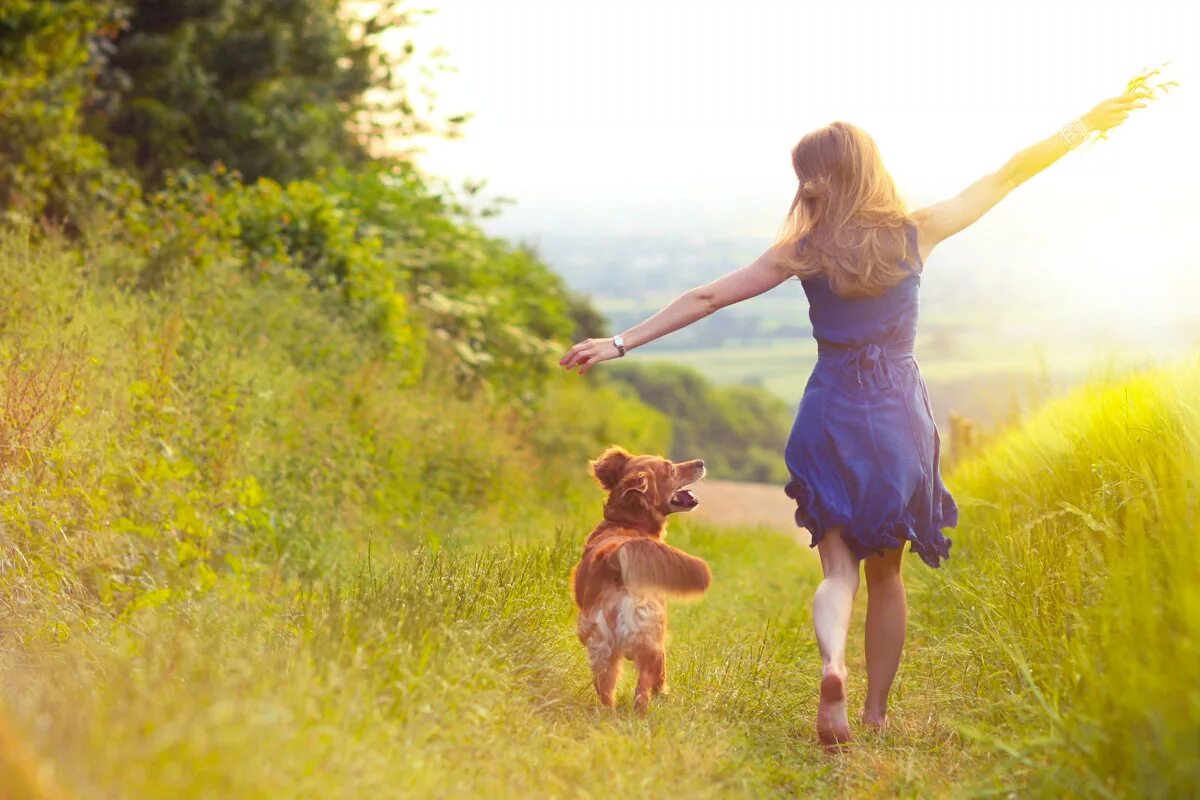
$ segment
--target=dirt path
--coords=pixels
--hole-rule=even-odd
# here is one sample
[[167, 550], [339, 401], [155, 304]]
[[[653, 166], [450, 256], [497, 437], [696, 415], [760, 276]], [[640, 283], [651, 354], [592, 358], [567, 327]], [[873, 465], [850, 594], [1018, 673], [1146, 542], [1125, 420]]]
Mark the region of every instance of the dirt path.
[[793, 500], [786, 495], [781, 485], [706, 479], [694, 487], [701, 503], [692, 513], [701, 519], [721, 525], [761, 525], [797, 536], [798, 540], [807, 547], [810, 539], [807, 531], [796, 526], [794, 519], [796, 506]]

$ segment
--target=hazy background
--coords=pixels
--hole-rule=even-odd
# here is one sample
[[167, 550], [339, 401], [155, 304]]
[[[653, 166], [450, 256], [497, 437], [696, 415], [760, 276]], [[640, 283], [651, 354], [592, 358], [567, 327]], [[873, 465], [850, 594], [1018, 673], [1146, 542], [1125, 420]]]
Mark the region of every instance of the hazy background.
[[[455, 71], [436, 77], [441, 112], [471, 112], [462, 140], [420, 140], [419, 165], [455, 181], [487, 179], [485, 195], [513, 198], [502, 214], [484, 222], [489, 232], [529, 242], [575, 287], [591, 293], [619, 330], [642, 319], [682, 291], [750, 261], [769, 245], [795, 190], [788, 151], [804, 133], [839, 118], [863, 126], [873, 136], [896, 183], [914, 208], [944, 199], [1124, 86], [1139, 69], [1170, 60], [1165, 77], [1183, 84], [1095, 145], [1081, 148], [1020, 187], [976, 225], [940, 245], [927, 264], [918, 355], [941, 417], [952, 407], [983, 417], [1005, 410], [1027, 388], [1072, 383], [1098, 364], [1168, 357], [1195, 346], [1200, 330], [1200, 260], [1196, 253], [1199, 106], [1195, 34], [1200, 28], [1200, 4], [1180, 2], [949, 3], [945, 2], [567, 2], [446, 0], [408, 32], [422, 54], [443, 46]], [[718, 381], [762, 384], [789, 401], [797, 401], [814, 354], [802, 289], [792, 282], [637, 351], [640, 358], [668, 358], [698, 368]]]

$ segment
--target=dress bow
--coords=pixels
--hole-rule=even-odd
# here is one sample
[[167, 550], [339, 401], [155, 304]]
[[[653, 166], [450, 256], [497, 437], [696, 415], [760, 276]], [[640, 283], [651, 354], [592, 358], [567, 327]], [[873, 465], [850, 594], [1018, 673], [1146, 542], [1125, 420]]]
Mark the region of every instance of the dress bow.
[[887, 366], [891, 364], [884, 350], [877, 343], [869, 343], [854, 350], [851, 357], [854, 365], [859, 386], [863, 386], [862, 373], [864, 369], [869, 370], [879, 386], [893, 387], [890, 371]]

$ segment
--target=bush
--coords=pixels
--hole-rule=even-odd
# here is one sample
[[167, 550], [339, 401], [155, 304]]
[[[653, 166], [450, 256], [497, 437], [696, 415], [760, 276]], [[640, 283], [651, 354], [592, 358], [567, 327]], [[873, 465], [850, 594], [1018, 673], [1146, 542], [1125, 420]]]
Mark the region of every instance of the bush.
[[0, 209], [10, 222], [31, 222], [45, 217], [76, 229], [85, 225], [97, 199], [116, 199], [132, 190], [130, 181], [109, 168], [104, 147], [82, 131], [84, 105], [89, 95], [92, 75], [102, 61], [104, 37], [92, 38], [108, 17], [109, 3], [78, 0], [52, 3], [41, 0], [14, 0], [0, 9]]

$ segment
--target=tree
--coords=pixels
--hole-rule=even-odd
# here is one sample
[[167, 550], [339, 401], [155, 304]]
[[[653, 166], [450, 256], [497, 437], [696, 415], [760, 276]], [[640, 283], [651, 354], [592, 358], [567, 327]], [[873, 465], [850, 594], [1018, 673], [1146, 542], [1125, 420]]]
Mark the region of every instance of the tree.
[[103, 146], [81, 132], [81, 113], [94, 71], [106, 55], [102, 35], [111, 9], [106, 3], [81, 0], [50, 2], [43, 0], [9, 0], [0, 11], [0, 209], [10, 218], [38, 219], [44, 216], [56, 221], [73, 221], [114, 176], [108, 172]]
[[[349, 4], [340, 0], [127, 0], [123, 5], [123, 26], [101, 75], [98, 97], [89, 110], [89, 131], [109, 146], [114, 162], [133, 170], [146, 185], [157, 185], [168, 169], [221, 162], [252, 180], [267, 176], [282, 182], [314, 176], [320, 168], [361, 165], [370, 159], [371, 140], [386, 133], [378, 121], [386, 116], [389, 130], [398, 135], [431, 129], [432, 123], [418, 117], [396, 68], [412, 56], [412, 48], [385, 49], [380, 38], [385, 29], [412, 24], [413, 12], [403, 11], [398, 0], [373, 4], [371, 17], [355, 21]], [[447, 120], [451, 129], [460, 119]]]

